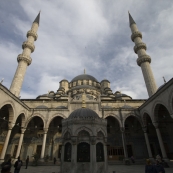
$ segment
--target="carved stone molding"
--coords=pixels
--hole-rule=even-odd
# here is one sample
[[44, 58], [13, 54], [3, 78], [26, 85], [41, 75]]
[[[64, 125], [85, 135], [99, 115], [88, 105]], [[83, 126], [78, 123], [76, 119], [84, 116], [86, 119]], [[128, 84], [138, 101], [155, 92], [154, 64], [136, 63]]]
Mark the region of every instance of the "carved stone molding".
[[140, 37], [142, 40], [142, 33], [138, 31], [134, 31], [136, 32], [133, 32], [131, 36], [131, 39], [134, 43], [134, 39], [137, 37]]
[[149, 55], [142, 55], [144, 56], [140, 56], [137, 60], [138, 67], [139, 66], [144, 62], [148, 62], [151, 63], [151, 59]]
[[34, 44], [28, 41], [24, 41], [26, 42], [23, 42], [22, 47], [23, 49], [27, 47], [28, 48], [32, 51], [30, 52], [34, 52], [35, 47]]
[[32, 30], [30, 30], [28, 31], [26, 36], [29, 37], [29, 36], [33, 36], [35, 41], [37, 40], [38, 36], [36, 32]]
[[142, 42], [140, 43], [138, 43], [138, 44], [134, 46], [134, 51], [137, 55], [138, 50], [143, 49], [145, 49], [146, 51], [147, 47], [146, 44]]
[[30, 63], [31, 65], [32, 59], [28, 56], [23, 54], [19, 54], [17, 58], [18, 63], [19, 62], [22, 61], [26, 61], [29, 67]]

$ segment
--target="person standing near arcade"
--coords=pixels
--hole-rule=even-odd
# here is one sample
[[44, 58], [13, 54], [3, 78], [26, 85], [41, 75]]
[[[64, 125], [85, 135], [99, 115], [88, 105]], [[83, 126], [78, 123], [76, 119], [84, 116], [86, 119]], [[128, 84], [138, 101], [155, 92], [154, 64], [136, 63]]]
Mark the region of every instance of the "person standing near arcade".
[[20, 156], [19, 156], [17, 161], [15, 162], [14, 166], [15, 170], [14, 168], [14, 173], [19, 173], [22, 165], [24, 163], [20, 160]]
[[27, 169], [29, 161], [29, 156], [27, 156], [26, 161], [26, 168], [24, 169]]

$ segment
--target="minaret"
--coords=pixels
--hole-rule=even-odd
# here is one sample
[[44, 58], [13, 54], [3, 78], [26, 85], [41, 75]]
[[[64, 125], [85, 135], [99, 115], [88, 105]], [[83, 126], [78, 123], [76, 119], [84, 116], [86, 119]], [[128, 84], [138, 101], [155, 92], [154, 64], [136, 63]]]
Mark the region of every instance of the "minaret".
[[135, 53], [138, 54], [137, 64], [141, 67], [144, 78], [148, 93], [149, 97], [153, 95], [157, 90], [156, 82], [155, 81], [152, 70], [151, 69], [151, 65], [150, 67], [151, 60], [150, 56], [146, 54], [146, 48], [147, 50], [146, 44], [142, 42], [142, 33], [138, 31], [137, 25], [136, 24], [129, 12], [129, 23], [131, 30], [132, 33], [131, 38], [134, 43], [135, 43], [134, 50]]
[[35, 47], [34, 45], [34, 41], [36, 41], [38, 36], [37, 33], [37, 32], [39, 25], [40, 15], [40, 11], [39, 13], [35, 19], [32, 25], [31, 30], [28, 31], [26, 37], [27, 35], [27, 41], [23, 42], [22, 49], [23, 47], [23, 51], [21, 55], [20, 53], [17, 58], [18, 64], [18, 66], [11, 85], [10, 90], [14, 95], [18, 97], [19, 96], [22, 85], [26, 71], [27, 67], [28, 66], [30, 65], [32, 60], [30, 56], [31, 53], [34, 52]]

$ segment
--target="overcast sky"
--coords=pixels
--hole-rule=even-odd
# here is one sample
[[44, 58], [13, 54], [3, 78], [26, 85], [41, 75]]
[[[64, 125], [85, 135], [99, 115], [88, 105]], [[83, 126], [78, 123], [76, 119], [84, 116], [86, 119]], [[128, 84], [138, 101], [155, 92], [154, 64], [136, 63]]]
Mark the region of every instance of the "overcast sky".
[[129, 27], [128, 14], [129, 10], [143, 36], [143, 41], [147, 46], [147, 54], [151, 56], [152, 60], [151, 67], [158, 87], [163, 84], [163, 75], [167, 81], [172, 78], [173, 66], [173, 1], [171, 0], [117, 0], [1, 0], [0, 5], [0, 79], [4, 78], [3, 84], [9, 89], [18, 64], [17, 59], [18, 54], [22, 53], [22, 44], [26, 39], [26, 33], [31, 27], [32, 23], [40, 10], [41, 10], [40, 24], [38, 32], [38, 39], [35, 43], [35, 50], [31, 55], [32, 63], [27, 69], [21, 92], [21, 98], [35, 98], [39, 95], [44, 94], [51, 90], [56, 91], [59, 87], [59, 81], [65, 78], [70, 81], [76, 76], [82, 74], [85, 67], [86, 73], [93, 76], [99, 81], [107, 78], [111, 83], [111, 88], [113, 92], [119, 90], [123, 93], [130, 95], [133, 99], [144, 99], [148, 97], [141, 69], [136, 62], [137, 56], [133, 50], [134, 44], [131, 40], [131, 32]]

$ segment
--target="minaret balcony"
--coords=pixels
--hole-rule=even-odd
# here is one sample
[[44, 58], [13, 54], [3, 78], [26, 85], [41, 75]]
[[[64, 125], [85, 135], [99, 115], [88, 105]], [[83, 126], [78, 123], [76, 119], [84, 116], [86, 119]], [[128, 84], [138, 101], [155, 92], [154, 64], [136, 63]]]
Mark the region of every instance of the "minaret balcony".
[[149, 55], [144, 55], [140, 56], [137, 60], [137, 63], [139, 67], [143, 62], [147, 62], [151, 63], [151, 59]]
[[134, 43], [134, 39], [137, 37], [140, 37], [142, 40], [142, 33], [138, 31], [134, 31], [136, 32], [133, 32], [131, 36], [131, 39]]
[[28, 48], [32, 51], [30, 52], [34, 52], [35, 47], [34, 44], [28, 41], [24, 41], [26, 42], [23, 42], [22, 47], [23, 49]]
[[30, 65], [32, 61], [31, 57], [23, 54], [19, 54], [17, 58], [18, 63], [19, 62], [22, 61], [26, 61], [29, 67], [29, 65]]
[[31, 30], [28, 31], [26, 36], [29, 37], [30, 36], [34, 37], [35, 42], [36, 41], [38, 37], [37, 33], [35, 31]]
[[142, 42], [140, 43], [138, 43], [138, 44], [134, 46], [134, 51], [137, 55], [138, 50], [142, 49], [146, 50], [147, 48], [146, 44]]

